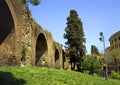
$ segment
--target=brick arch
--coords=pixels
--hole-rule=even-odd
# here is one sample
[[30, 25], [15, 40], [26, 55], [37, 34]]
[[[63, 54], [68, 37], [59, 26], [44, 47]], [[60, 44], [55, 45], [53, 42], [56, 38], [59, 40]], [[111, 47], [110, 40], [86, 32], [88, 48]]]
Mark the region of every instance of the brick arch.
[[[0, 63], [2, 63], [4, 65], [9, 65], [13, 62], [10, 61], [12, 57], [13, 56], [17, 57], [18, 61], [17, 63], [19, 66], [19, 62], [21, 55], [21, 30], [22, 24], [21, 26], [22, 20], [22, 5], [21, 0], [0, 0], [0, 10], [1, 8], [0, 13], [0, 59], [1, 57]], [[18, 9], [19, 7], [19, 11]], [[3, 28], [5, 29], [2, 29]]]
[[0, 3], [0, 10], [1, 8], [0, 13], [0, 44], [1, 46], [2, 42], [6, 41], [5, 40], [11, 32], [11, 31], [15, 29], [13, 29], [14, 27], [14, 21], [10, 10], [6, 2], [4, 1], [6, 0], [1, 0]]
[[0, 56], [1, 60], [0, 61], [1, 65], [7, 65], [9, 64], [10, 66], [11, 62], [11, 60], [10, 62], [11, 57], [15, 51], [15, 38], [14, 40], [15, 34], [15, 25], [13, 13], [14, 13], [11, 8], [12, 6], [12, 4], [8, 3], [11, 1], [9, 0], [0, 0], [0, 10], [1, 8], [0, 13]]
[[35, 59], [35, 65], [38, 66], [43, 67], [44, 65], [44, 67], [48, 65], [49, 59], [48, 52], [48, 48], [46, 36], [42, 33], [40, 33], [37, 38], [36, 42], [36, 46], [35, 49], [36, 47], [35, 52], [36, 50]]
[[[18, 65], [20, 65], [20, 60], [22, 56], [22, 52], [23, 46], [22, 48], [23, 41], [29, 38], [30, 38], [30, 40], [28, 39], [28, 43], [26, 40], [27, 47], [28, 45], [27, 50], [28, 48], [29, 52], [27, 52], [25, 65], [31, 65], [42, 66], [41, 63], [41, 59], [42, 61], [44, 60], [47, 66], [48, 65], [50, 67], [55, 66], [54, 55], [55, 57], [55, 49], [59, 50], [58, 51], [60, 60], [58, 66], [59, 68], [61, 65], [62, 59], [61, 54], [62, 54], [60, 46], [55, 46], [54, 41], [51, 35], [40, 27], [38, 25], [37, 27], [34, 21], [33, 23], [31, 20], [31, 16], [26, 16], [27, 14], [26, 10], [21, 2], [21, 0], [0, 0], [0, 33], [0, 37], [3, 32], [1, 31], [5, 31], [6, 33], [6, 35], [1, 38], [0, 45], [0, 55], [1, 61], [0, 59], [0, 63], [3, 62], [7, 65], [11, 65], [7, 62], [9, 61], [11, 56], [18, 58]], [[29, 29], [26, 29], [26, 30], [28, 34], [26, 35], [23, 35], [25, 30], [22, 29], [28, 28], [29, 26]], [[9, 27], [6, 29], [1, 29], [2, 27], [6, 27], [7, 26]], [[28, 23], [24, 23], [27, 19]], [[44, 51], [38, 51], [40, 48], [40, 50], [42, 49]], [[5, 15], [7, 15], [9, 16], [9, 18], [6, 16], [6, 18]], [[37, 52], [39, 53], [37, 58]], [[5, 11], [6, 9], [8, 10], [7, 12]], [[1, 59], [1, 57], [1, 56], [5, 56], [3, 57]], [[24, 37], [28, 36], [25, 39]], [[32, 26], [31, 23], [31, 21], [32, 22]], [[2, 26], [1, 24], [2, 21]], [[2, 51], [1, 49], [2, 47]], [[3, 6], [4, 5], [6, 6]], [[4, 24], [6, 25], [3, 25]], [[56, 53], [57, 55], [57, 52]]]
[[62, 55], [63, 57], [62, 52], [62, 48], [61, 44], [60, 44], [56, 42], [54, 42], [55, 46], [54, 50], [55, 48], [54, 56], [55, 68], [62, 68], [63, 66], [63, 60]]

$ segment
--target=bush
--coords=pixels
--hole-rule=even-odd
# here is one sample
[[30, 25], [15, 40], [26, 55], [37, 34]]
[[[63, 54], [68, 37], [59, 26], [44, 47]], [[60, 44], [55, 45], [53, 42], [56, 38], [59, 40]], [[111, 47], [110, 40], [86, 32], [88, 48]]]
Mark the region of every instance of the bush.
[[81, 65], [81, 70], [82, 68], [84, 72], [88, 71], [87, 72], [89, 71], [89, 74], [99, 73], [102, 69], [101, 69], [103, 66], [102, 60], [97, 57], [97, 56], [92, 55], [89, 55], [85, 56], [84, 60]]
[[110, 73], [110, 78], [117, 79], [119, 79], [120, 81], [120, 73], [118, 73], [114, 71], [112, 71], [111, 75]]

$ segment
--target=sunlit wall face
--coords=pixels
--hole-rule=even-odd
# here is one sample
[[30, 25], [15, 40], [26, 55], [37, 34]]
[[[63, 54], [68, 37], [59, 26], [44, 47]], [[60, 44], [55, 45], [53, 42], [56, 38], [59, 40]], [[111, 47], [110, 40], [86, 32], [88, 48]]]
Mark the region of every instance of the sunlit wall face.
[[2, 44], [2, 43], [7, 37], [10, 33], [14, 26], [14, 24], [12, 16], [10, 11], [5, 1], [6, 0], [0, 0], [0, 10], [1, 8], [0, 13], [0, 44]]
[[120, 48], [120, 31], [118, 31], [118, 32], [112, 35], [109, 40], [110, 41], [110, 45], [111, 49], [113, 49]]

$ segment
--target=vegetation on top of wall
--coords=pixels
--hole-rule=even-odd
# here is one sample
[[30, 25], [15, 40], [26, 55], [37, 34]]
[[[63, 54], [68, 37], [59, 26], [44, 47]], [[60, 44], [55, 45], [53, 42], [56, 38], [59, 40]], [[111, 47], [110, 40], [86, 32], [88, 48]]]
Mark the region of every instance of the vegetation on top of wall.
[[52, 37], [51, 31], [50, 33], [48, 30], [44, 30], [44, 31], [48, 37]]
[[[34, 21], [35, 29], [40, 29], [45, 32], [45, 33], [48, 37], [52, 37], [53, 38], [51, 33], [47, 30], [45, 30], [32, 18], [35, 22]], [[22, 1], [24, 5], [30, 3], [34, 5], [38, 5], [41, 1], [42, 0], [22, 0]], [[27, 5], [28, 11], [29, 9]]]
[[51, 32], [47, 31], [49, 30], [44, 30], [36, 21], [35, 24], [35, 28], [39, 30], [40, 28], [48, 37], [49, 39], [50, 37], [53, 38]]
[[61, 44], [55, 41], [54, 42], [56, 47], [59, 47]]
[[36, 21], [35, 24], [35, 28], [38, 29], [42, 29], [43, 31], [43, 29]]
[[54, 41], [56, 49], [61, 49], [61, 44], [55, 41]]

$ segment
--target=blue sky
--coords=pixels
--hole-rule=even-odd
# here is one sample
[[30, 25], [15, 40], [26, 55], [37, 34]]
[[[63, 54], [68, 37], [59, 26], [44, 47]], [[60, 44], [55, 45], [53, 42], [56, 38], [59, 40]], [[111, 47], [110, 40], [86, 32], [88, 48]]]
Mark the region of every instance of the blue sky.
[[63, 34], [65, 33], [64, 29], [65, 30], [67, 20], [66, 19], [69, 15], [70, 10], [75, 9], [77, 12], [79, 16], [79, 17], [83, 23], [83, 27], [85, 35], [86, 40], [86, 44], [87, 52], [90, 53], [90, 49], [91, 45], [93, 45], [97, 46], [100, 52], [103, 52], [103, 43], [99, 41], [99, 33], [102, 32], [103, 32], [105, 37], [105, 43], [107, 48], [109, 45], [109, 39], [111, 35], [118, 31], [120, 31], [120, 0], [42, 0], [39, 6], [33, 6], [29, 5], [29, 6], [32, 16], [36, 21], [39, 24], [45, 29], [52, 33], [53, 39], [58, 42], [64, 45], [65, 41], [67, 41], [63, 38]]

